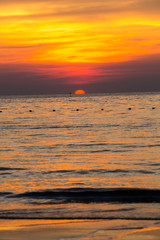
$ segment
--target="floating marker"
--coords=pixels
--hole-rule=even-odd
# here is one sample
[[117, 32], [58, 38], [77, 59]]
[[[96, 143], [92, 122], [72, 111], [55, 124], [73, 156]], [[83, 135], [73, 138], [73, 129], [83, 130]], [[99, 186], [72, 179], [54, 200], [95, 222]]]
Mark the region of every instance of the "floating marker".
[[131, 108], [128, 108], [128, 110], [131, 110]]
[[155, 109], [155, 107], [152, 107], [152, 109]]
[[101, 110], [102, 111], [104, 111], [103, 107]]
[[54, 112], [57, 110], [53, 109], [53, 113]]
[[32, 112], [32, 110], [29, 110], [29, 112]]
[[76, 109], [76, 111], [79, 111], [79, 109]]

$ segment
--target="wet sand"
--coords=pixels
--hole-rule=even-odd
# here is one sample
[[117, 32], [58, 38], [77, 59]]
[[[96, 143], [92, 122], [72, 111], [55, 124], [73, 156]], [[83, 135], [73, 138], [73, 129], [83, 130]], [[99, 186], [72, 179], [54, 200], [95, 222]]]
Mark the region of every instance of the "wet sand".
[[140, 230], [133, 232], [132, 232], [128, 234], [128, 233], [121, 237], [118, 238], [121, 240], [160, 240], [160, 228], [149, 228], [147, 229]]
[[[129, 230], [119, 227], [125, 225], [126, 220], [44, 220], [6, 220], [2, 221], [1, 219], [0, 224], [0, 240], [72, 240], [76, 239], [87, 240], [147, 240], [160, 240], [160, 228], [158, 229], [151, 228], [146, 230]], [[116, 227], [113, 229], [113, 225]]]

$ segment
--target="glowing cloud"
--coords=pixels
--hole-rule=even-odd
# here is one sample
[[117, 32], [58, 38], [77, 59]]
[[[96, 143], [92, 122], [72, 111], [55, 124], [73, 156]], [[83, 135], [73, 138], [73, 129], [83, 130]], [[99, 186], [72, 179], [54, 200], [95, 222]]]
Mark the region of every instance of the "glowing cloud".
[[[30, 0], [26, 1], [22, 0], [0, 0], [0, 19], [1, 23], [0, 34], [0, 64], [6, 67], [6, 78], [8, 70], [20, 65], [24, 67], [18, 71], [25, 71], [29, 67], [33, 77], [38, 75], [45, 79], [43, 84], [50, 83], [51, 80], [62, 85], [76, 85], [76, 88], [81, 88], [81, 85], [94, 84], [103, 82], [107, 82], [116, 75], [116, 82], [119, 75], [107, 68], [103, 70], [100, 65], [108, 66], [112, 64], [132, 62], [147, 58], [160, 55], [160, 17], [159, 13], [160, 5], [160, 0], [135, 0], [129, 1], [107, 0], [87, 0], [76, 1], [72, 0]], [[140, 78], [144, 69], [140, 70], [138, 65], [134, 73], [137, 72], [137, 78]], [[0, 79], [2, 79], [5, 73], [0, 70]], [[126, 74], [128, 74], [128, 69], [126, 68]], [[159, 74], [160, 70], [156, 70]]]

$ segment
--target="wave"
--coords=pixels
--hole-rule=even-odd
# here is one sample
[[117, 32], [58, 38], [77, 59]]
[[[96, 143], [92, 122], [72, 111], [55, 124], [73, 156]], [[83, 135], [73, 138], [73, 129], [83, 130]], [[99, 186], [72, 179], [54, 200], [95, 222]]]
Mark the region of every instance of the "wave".
[[123, 145], [124, 148], [134, 148], [132, 149], [137, 148], [150, 148], [154, 147], [152, 148], [156, 147], [160, 147], [160, 144], [151, 144], [147, 145]]
[[0, 171], [8, 171], [21, 170], [26, 170], [23, 168], [18, 168], [4, 167], [0, 167]]
[[88, 174], [95, 174], [93, 173], [99, 174], [114, 173], [127, 173], [131, 171], [120, 169], [114, 169], [110, 170], [102, 169], [90, 169], [88, 170], [64, 170], [48, 171], [42, 173], [45, 174], [53, 174], [57, 173], [60, 174], [62, 173], [67, 174], [65, 173], [74, 174], [83, 174], [81, 175]]
[[136, 170], [126, 169], [128, 170], [120, 169], [109, 169], [111, 170], [107, 169], [89, 169], [87, 170], [62, 170], [48, 171], [44, 171], [41, 173], [45, 175], [60, 174], [78, 174], [82, 175], [95, 174], [106, 174], [110, 173], [115, 174], [113, 173], [118, 174], [122, 174], [133, 173], [148, 174], [152, 174], [156, 173], [154, 171], [142, 170]]
[[0, 197], [11, 195], [14, 193], [11, 192], [0, 192]]
[[16, 194], [8, 195], [7, 198], [30, 199], [35, 200], [41, 204], [46, 202], [48, 199], [50, 204], [67, 203], [105, 203], [109, 202], [130, 203], [154, 203], [152, 202], [160, 203], [160, 190], [156, 189], [150, 189], [128, 188], [116, 188], [111, 189], [101, 188], [68, 188], [64, 189], [60, 189], [50, 190], [39, 191], [25, 192], [20, 194]]
[[49, 125], [45, 124], [37, 125], [33, 125], [17, 124], [9, 124], [5, 125], [5, 123], [2, 127], [3, 130], [8, 129], [30, 129], [34, 130], [41, 129], [74, 129], [91, 128], [96, 128], [94, 127], [103, 128], [109, 128], [111, 127], [112, 128], [121, 126], [118, 124], [105, 124], [101, 125], [97, 124], [98, 125], [92, 124], [88, 124], [72, 125], [68, 124], [60, 125]]
[[68, 216], [67, 217], [63, 216], [64, 217], [58, 216], [50, 216], [46, 217], [42, 216], [42, 217], [37, 216], [33, 216], [33, 214], [29, 215], [31, 216], [24, 215], [24, 211], [22, 214], [23, 215], [15, 216], [10, 215], [8, 216], [4, 216], [0, 214], [0, 219], [4, 219], [17, 220], [27, 219], [32, 220], [56, 220], [75, 220], [130, 220], [147, 221], [155, 221], [160, 220], [160, 217], [127, 217], [101, 217], [97, 216], [95, 217], [89, 216], [85, 217], [81, 216], [76, 217]]
[[86, 206], [82, 206], [82, 204], [78, 205], [68, 204], [70, 205], [58, 205], [47, 207], [49, 206], [30, 208], [29, 205], [25, 205], [26, 207], [25, 208], [5, 209], [0, 210], [0, 219], [93, 219], [91, 220], [99, 219], [114, 220], [112, 219], [135, 220], [160, 220], [160, 216], [158, 213], [157, 215], [159, 209], [158, 207], [154, 208], [154, 212], [151, 205], [151, 204], [147, 206], [147, 210], [150, 209], [147, 212], [144, 206], [144, 208], [140, 208], [135, 206], [125, 206], [125, 208], [121, 205], [119, 205], [119, 208], [112, 206], [112, 209], [108, 209], [108, 206], [104, 207], [104, 204], [100, 204], [96, 206], [94, 205], [96, 204], [90, 204], [87, 208]]

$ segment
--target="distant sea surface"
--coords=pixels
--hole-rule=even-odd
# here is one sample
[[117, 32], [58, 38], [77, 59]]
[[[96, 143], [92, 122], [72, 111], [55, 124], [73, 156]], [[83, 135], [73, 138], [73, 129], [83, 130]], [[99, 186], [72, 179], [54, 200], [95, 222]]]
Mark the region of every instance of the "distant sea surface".
[[75, 95], [31, 96], [0, 96], [0, 181], [0, 219], [120, 219], [137, 220], [137, 227], [143, 227], [144, 221], [146, 226], [152, 223], [156, 225], [160, 224], [160, 93], [128, 93], [124, 94]]

